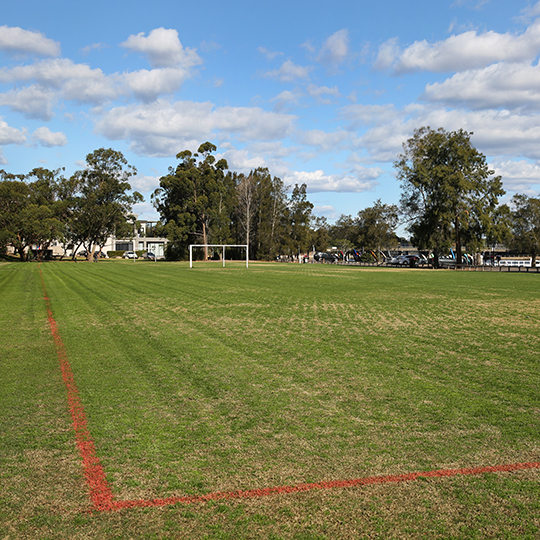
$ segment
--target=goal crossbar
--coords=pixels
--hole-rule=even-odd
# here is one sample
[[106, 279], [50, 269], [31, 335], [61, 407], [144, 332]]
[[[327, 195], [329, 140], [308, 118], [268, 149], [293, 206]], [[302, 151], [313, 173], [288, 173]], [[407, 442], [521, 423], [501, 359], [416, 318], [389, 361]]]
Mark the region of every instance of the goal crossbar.
[[223, 267], [225, 267], [225, 248], [245, 248], [246, 252], [246, 268], [250, 267], [249, 266], [249, 250], [248, 245], [240, 245], [218, 244], [190, 244], [189, 247], [189, 252], [190, 268], [193, 268], [193, 263], [192, 250], [194, 247], [199, 248], [211, 247], [212, 248], [222, 248], [222, 253]]

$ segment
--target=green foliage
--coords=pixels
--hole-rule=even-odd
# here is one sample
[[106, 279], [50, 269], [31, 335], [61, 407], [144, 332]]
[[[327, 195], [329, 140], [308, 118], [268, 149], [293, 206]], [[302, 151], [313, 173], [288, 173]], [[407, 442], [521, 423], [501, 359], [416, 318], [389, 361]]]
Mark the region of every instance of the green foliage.
[[225, 173], [228, 167], [227, 162], [222, 159], [217, 162], [212, 154], [216, 149], [215, 145], [208, 142], [200, 145], [198, 153], [193, 154], [188, 150], [178, 153], [176, 157], [181, 161], [177, 168], [169, 168], [169, 174], [160, 179], [160, 186], [152, 195], [154, 205], [161, 215], [163, 223], [162, 231], [170, 241], [167, 250], [167, 258], [186, 258], [188, 244], [231, 243], [230, 226], [230, 216], [232, 209], [232, 180], [230, 175]]
[[398, 206], [383, 204], [379, 198], [373, 206], [360, 211], [357, 218], [358, 228], [358, 234], [357, 245], [365, 249], [377, 251], [383, 249], [395, 248], [398, 244], [398, 240], [395, 232], [398, 222]]
[[128, 164], [122, 153], [114, 150], [101, 148], [86, 156], [87, 168], [74, 174], [72, 178], [75, 183], [77, 195], [75, 207], [70, 225], [71, 241], [78, 247], [82, 245], [87, 249], [89, 261], [93, 251], [102, 247], [109, 236], [113, 234], [119, 237], [127, 237], [133, 234], [134, 217], [130, 214], [133, 204], [144, 200], [139, 192], [128, 193], [131, 189], [129, 179], [136, 174], [136, 169]]
[[26, 259], [28, 249], [34, 245], [41, 247], [40, 255], [47, 249], [53, 239], [63, 237], [63, 220], [67, 212], [67, 203], [61, 199], [65, 180], [59, 175], [60, 171], [51, 171], [40, 168], [32, 171], [27, 177], [11, 175], [4, 171], [0, 171], [0, 246], [12, 245], [22, 260]]
[[515, 195], [512, 199], [513, 211], [511, 215], [512, 230], [513, 234], [512, 244], [515, 249], [532, 256], [532, 266], [535, 266], [536, 259], [540, 252], [540, 198], [535, 198], [524, 195]]
[[289, 249], [295, 254], [298, 250], [305, 251], [310, 247], [310, 227], [311, 213], [313, 208], [313, 204], [307, 200], [307, 184], [300, 185], [296, 184], [293, 190], [289, 204], [287, 214], [290, 229], [289, 242]]
[[342, 215], [330, 229], [333, 246], [342, 246], [342, 250], [355, 248], [364, 250], [377, 251], [383, 249], [391, 249], [397, 246], [398, 241], [395, 232], [398, 222], [398, 206], [383, 204], [379, 198], [373, 206], [359, 211], [356, 219], [349, 215]]
[[163, 219], [159, 231], [171, 241], [167, 247], [167, 259], [186, 259], [189, 244], [224, 244], [229, 243], [250, 245], [250, 258], [269, 259], [284, 251], [297, 250], [299, 245], [306, 250], [310, 239], [309, 221], [313, 205], [307, 201], [306, 186], [296, 186], [289, 201], [287, 197], [286, 187], [279, 178], [272, 178], [268, 170], [264, 168], [255, 169], [247, 175], [226, 172], [227, 162], [223, 159], [216, 162], [211, 153], [217, 149], [212, 143], [203, 143], [196, 155], [187, 150], [179, 153], [176, 158], [182, 161], [174, 168], [169, 168], [169, 174], [160, 179], [160, 186], [152, 195], [153, 203]]
[[472, 147], [469, 133], [462, 130], [448, 132], [441, 128], [436, 131], [427, 126], [415, 131], [414, 136], [403, 144], [404, 153], [400, 155], [394, 165], [397, 170], [402, 189], [401, 208], [409, 223], [408, 228], [414, 244], [423, 249], [432, 249], [437, 260], [439, 254], [455, 244], [457, 260], [461, 260], [461, 245], [466, 241], [481, 241], [482, 237], [490, 233], [499, 197], [504, 194], [500, 177], [490, 177], [495, 173], [488, 167], [485, 156]]

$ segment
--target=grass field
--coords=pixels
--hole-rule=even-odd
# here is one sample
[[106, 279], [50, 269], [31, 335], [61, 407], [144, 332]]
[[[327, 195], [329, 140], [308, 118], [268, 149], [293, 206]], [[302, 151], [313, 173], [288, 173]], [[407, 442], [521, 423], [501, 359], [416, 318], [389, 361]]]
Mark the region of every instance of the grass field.
[[540, 538], [540, 468], [516, 471], [312, 491], [268, 496], [99, 512], [92, 508], [72, 424], [57, 349], [49, 326], [44, 290], [74, 376], [93, 442], [115, 501], [139, 501], [447, 469], [468, 468], [540, 461], [540, 284], [538, 275], [397, 269], [373, 269], [315, 265], [243, 264], [199, 264], [191, 270], [186, 263], [103, 261], [91, 263], [0, 264], [0, 330], [0, 538], [416, 538]]

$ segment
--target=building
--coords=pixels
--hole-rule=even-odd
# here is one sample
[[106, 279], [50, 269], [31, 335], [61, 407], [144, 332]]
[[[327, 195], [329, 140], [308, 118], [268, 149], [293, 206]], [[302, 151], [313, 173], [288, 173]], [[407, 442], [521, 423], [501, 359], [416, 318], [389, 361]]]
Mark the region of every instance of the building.
[[165, 247], [168, 242], [167, 238], [155, 236], [155, 228], [158, 221], [139, 220], [137, 229], [135, 230], [133, 238], [118, 238], [114, 236], [109, 237], [102, 250], [105, 254], [111, 251], [141, 251], [153, 253], [158, 258], [163, 258], [165, 255]]

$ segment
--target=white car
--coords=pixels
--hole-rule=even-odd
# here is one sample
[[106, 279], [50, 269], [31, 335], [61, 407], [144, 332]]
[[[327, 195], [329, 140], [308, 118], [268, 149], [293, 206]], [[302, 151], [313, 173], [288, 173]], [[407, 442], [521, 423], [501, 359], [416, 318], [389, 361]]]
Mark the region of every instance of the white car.
[[123, 258], [132, 259], [137, 259], [138, 257], [136, 253], [132, 251], [127, 251], [123, 253]]

